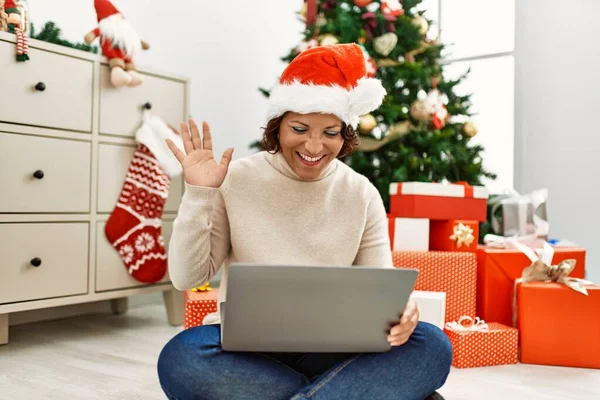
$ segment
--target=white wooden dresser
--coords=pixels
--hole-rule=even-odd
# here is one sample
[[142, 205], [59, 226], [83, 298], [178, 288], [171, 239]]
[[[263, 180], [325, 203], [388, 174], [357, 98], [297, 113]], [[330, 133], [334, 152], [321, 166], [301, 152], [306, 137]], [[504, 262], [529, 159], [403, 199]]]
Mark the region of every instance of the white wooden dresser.
[[[110, 85], [108, 68], [102, 56], [35, 40], [30, 41], [30, 61], [21, 64], [15, 61], [15, 35], [0, 32], [0, 200], [0, 344], [8, 343], [9, 314], [14, 312], [110, 299], [114, 313], [126, 312], [128, 296], [155, 291], [163, 291], [169, 322], [176, 326], [183, 321], [183, 295], [169, 283], [168, 273], [160, 283], [148, 285], [138, 282], [129, 275], [117, 252], [110, 246], [104, 235], [104, 226], [118, 199], [129, 164], [136, 146], [133, 137], [142, 120], [143, 107], [151, 106], [151, 112], [175, 127], [189, 116], [190, 81], [186, 78], [140, 69], [147, 79], [140, 87], [116, 89]], [[163, 234], [167, 248], [171, 228], [183, 190], [183, 181], [180, 177], [173, 180], [164, 214]]]

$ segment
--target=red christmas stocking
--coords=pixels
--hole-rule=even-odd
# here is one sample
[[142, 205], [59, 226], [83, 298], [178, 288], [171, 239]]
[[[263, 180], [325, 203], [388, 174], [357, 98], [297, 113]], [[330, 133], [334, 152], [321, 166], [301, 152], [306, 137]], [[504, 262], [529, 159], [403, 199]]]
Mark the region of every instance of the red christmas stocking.
[[128, 170], [119, 200], [105, 227], [105, 234], [109, 242], [119, 253], [121, 258], [129, 272], [136, 280], [146, 283], [151, 283], [159, 281], [164, 277], [167, 269], [167, 257], [161, 230], [161, 220], [163, 209], [169, 193], [170, 177], [164, 172], [156, 158], [145, 145], [139, 144]]

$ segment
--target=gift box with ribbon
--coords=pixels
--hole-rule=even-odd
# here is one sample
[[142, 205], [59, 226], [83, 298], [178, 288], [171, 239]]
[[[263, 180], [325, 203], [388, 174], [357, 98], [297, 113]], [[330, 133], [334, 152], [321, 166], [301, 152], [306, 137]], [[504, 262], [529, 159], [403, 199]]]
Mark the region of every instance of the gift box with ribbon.
[[519, 334], [516, 328], [497, 323], [486, 323], [478, 318], [464, 316], [456, 321], [446, 323], [444, 331], [450, 340], [453, 350], [453, 360], [452, 365], [457, 368], [470, 368], [488, 366], [514, 364], [518, 363], [518, 341]]
[[485, 186], [473, 186], [463, 183], [446, 184], [422, 182], [400, 182], [390, 184], [390, 213], [396, 217], [419, 218], [426, 218], [434, 220], [448, 220], [455, 219], [485, 221], [487, 217], [487, 200], [489, 196]]
[[[529, 266], [541, 256], [550, 264], [556, 264], [567, 259], [576, 259], [576, 267], [570, 275], [577, 278], [585, 278], [585, 264], [586, 250], [578, 247], [552, 247], [547, 242], [541, 241], [542, 247], [524, 253], [523, 248], [532, 249], [515, 240], [501, 238], [502, 245], [479, 246], [477, 252], [477, 315], [485, 320], [498, 322], [512, 327], [512, 299], [515, 281], [520, 278], [524, 269]], [[533, 261], [530, 257], [534, 257]]]
[[504, 195], [498, 196], [489, 202], [490, 210], [490, 218], [492, 229], [495, 234], [509, 237], [533, 235], [547, 239], [549, 231], [549, 225], [547, 213], [547, 209], [548, 189], [540, 189], [524, 195], [522, 195], [515, 191]]
[[420, 270], [415, 286], [415, 290], [421, 291], [446, 292], [446, 308], [445, 317], [446, 321], [456, 320], [463, 315], [474, 315], [476, 310], [477, 263], [475, 253], [469, 252], [418, 252], [405, 251], [392, 253], [394, 266], [398, 268], [412, 268]]
[[421, 218], [398, 218], [388, 214], [388, 226], [391, 248], [392, 251], [429, 251], [430, 223], [429, 219]]
[[517, 288], [514, 302], [515, 324], [520, 332], [521, 362], [523, 363], [600, 369], [600, 287], [586, 280], [569, 277], [576, 265], [576, 260], [570, 259], [561, 262], [557, 265], [550, 265], [539, 259], [523, 271], [522, 278], [516, 281]]
[[455, 220], [431, 220], [429, 231], [430, 232], [429, 245], [431, 250], [475, 252], [477, 250], [479, 231], [479, 225], [478, 221]]
[[197, 290], [193, 291], [191, 290], [185, 291], [185, 309], [184, 328], [186, 329], [202, 325], [204, 319], [207, 315], [217, 311], [218, 289], [216, 288], [211, 290]]

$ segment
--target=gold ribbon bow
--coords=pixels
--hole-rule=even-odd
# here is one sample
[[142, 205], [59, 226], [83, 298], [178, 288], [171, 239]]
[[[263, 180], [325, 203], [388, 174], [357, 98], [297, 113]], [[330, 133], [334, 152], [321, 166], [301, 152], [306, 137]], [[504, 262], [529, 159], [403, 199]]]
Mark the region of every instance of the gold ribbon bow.
[[453, 234], [449, 238], [450, 240], [455, 241], [458, 248], [460, 248], [463, 244], [467, 247], [471, 245], [475, 238], [473, 234], [473, 230], [470, 226], [466, 225], [461, 222], [453, 227]]
[[522, 273], [522, 276], [518, 281], [525, 283], [530, 282], [553, 282], [562, 284], [576, 291], [585, 295], [589, 295], [584, 285], [587, 281], [577, 278], [572, 278], [568, 276], [574, 269], [577, 261], [573, 259], [568, 259], [561, 262], [557, 265], [549, 265], [539, 260], [535, 261], [532, 265], [524, 269]]

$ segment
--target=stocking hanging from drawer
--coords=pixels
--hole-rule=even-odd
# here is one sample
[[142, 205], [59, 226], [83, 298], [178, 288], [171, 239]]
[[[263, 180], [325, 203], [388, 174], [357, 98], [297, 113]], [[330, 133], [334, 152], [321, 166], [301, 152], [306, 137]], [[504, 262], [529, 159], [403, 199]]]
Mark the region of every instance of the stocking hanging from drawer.
[[182, 173], [181, 165], [166, 146], [165, 139], [169, 139], [183, 150], [182, 139], [175, 130], [158, 117], [146, 111], [143, 117], [143, 122], [135, 134], [138, 147], [130, 164], [119, 199], [105, 227], [105, 234], [110, 243], [118, 252], [129, 273], [137, 280], [146, 283], [158, 282], [164, 277], [167, 267], [167, 253], [165, 249], [161, 223], [163, 209], [168, 197], [171, 179]]
[[151, 283], [159, 281], [164, 277], [167, 267], [167, 256], [164, 245], [161, 222], [163, 209], [167, 199], [171, 180], [169, 176], [161, 169], [157, 160], [145, 145], [139, 144], [128, 169], [119, 199], [105, 226], [105, 234], [109, 242], [118, 252], [129, 273], [138, 281], [146, 283]]

